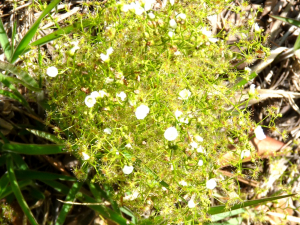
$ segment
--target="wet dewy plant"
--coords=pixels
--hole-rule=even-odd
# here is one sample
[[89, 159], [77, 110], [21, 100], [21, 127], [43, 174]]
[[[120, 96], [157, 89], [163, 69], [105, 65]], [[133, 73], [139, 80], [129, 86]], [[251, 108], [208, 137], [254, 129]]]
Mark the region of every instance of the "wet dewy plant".
[[[88, 16], [95, 26], [70, 38], [66, 36], [56, 42], [56, 57], [43, 68], [49, 76], [46, 80], [49, 102], [56, 109], [48, 112], [48, 121], [54, 119], [58, 126], [66, 128], [74, 137], [67, 140], [72, 147], [70, 151], [83, 160], [82, 167], [74, 169], [78, 179], [89, 179], [93, 182], [115, 186], [114, 199], [132, 210], [137, 215], [152, 218], [159, 216], [170, 222], [199, 221], [207, 221], [211, 197], [215, 192], [216, 188], [229, 197], [239, 193], [239, 189], [232, 179], [227, 179], [218, 173], [220, 156], [229, 151], [228, 146], [236, 139], [235, 154], [239, 157], [246, 148], [254, 155], [254, 149], [248, 144], [249, 136], [257, 125], [249, 119], [250, 113], [245, 110], [238, 110], [239, 102], [233, 99], [240, 86], [234, 85], [239, 76], [249, 81], [251, 74], [247, 71], [239, 71], [229, 62], [233, 59], [246, 61], [257, 57], [256, 49], [265, 49], [260, 41], [262, 36], [260, 31], [254, 32], [254, 39], [250, 41], [246, 38], [252, 28], [249, 24], [213, 35], [207, 18], [222, 11], [230, 3], [215, 1], [192, 1], [170, 2], [164, 7], [153, 2], [119, 2], [109, 1], [103, 8], [99, 7], [97, 13]], [[248, 50], [238, 54], [231, 51], [225, 39], [237, 33], [241, 34], [242, 40], [236, 44], [238, 48]], [[231, 165], [236, 166], [241, 165], [241, 159]], [[66, 138], [65, 133], [57, 132], [62, 138]], [[241, 10], [236, 8], [237, 14]]]

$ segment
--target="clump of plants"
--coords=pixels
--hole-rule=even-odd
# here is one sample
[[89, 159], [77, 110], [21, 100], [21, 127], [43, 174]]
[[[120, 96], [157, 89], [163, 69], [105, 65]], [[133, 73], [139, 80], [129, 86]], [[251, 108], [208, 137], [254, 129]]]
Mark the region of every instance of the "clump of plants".
[[[257, 57], [256, 50], [264, 48], [261, 42], [261, 31], [254, 32], [254, 40], [246, 39], [254, 25], [253, 21], [231, 30], [212, 34], [211, 27], [207, 18], [221, 12], [232, 1], [187, 1], [170, 1], [164, 6], [154, 1], [127, 2], [123, 1], [110, 1], [103, 6], [99, 4], [96, 12], [88, 15], [94, 25], [72, 37], [66, 36], [55, 42], [55, 57], [44, 66], [45, 73], [49, 75], [45, 78], [48, 102], [53, 110], [47, 110], [48, 121], [54, 121], [62, 130], [56, 133], [68, 143], [70, 152], [83, 161], [81, 167], [73, 170], [79, 180], [90, 179], [96, 183], [113, 185], [115, 191], [113, 198], [139, 215], [148, 218], [162, 217], [170, 222], [180, 223], [194, 220], [200, 222], [209, 221], [207, 213], [210, 206], [211, 198], [217, 189], [229, 197], [228, 206], [241, 200], [239, 196], [240, 191], [234, 180], [221, 176], [218, 172], [222, 155], [231, 150], [227, 147], [234, 142], [236, 147], [234, 152], [238, 160], [231, 162], [233, 166], [240, 166], [245, 150], [255, 155], [254, 148], [247, 143], [257, 125], [249, 119], [251, 113], [238, 108], [240, 101], [233, 96], [243, 87], [235, 85], [238, 76], [250, 81], [250, 74], [247, 70], [239, 71], [230, 63], [233, 59], [249, 61]], [[242, 39], [236, 46], [243, 50], [240, 54], [233, 53], [226, 41], [228, 37], [235, 34], [241, 35]], [[231, 6], [236, 12], [242, 14], [240, 8]]]

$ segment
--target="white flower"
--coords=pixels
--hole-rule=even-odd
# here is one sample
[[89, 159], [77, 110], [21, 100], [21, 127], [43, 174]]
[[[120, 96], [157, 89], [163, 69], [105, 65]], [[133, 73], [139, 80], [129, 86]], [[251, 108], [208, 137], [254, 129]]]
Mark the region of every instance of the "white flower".
[[252, 70], [248, 67], [246, 67], [243, 69], [249, 73], [247, 74], [250, 74]]
[[120, 98], [121, 98], [122, 101], [126, 101], [125, 100], [127, 96], [125, 92], [121, 92], [115, 95]]
[[148, 14], [148, 15], [150, 19], [154, 19], [155, 17], [155, 15], [151, 12], [149, 13]]
[[111, 134], [112, 133], [112, 129], [108, 128], [106, 128], [102, 131], [107, 134]]
[[185, 118], [185, 120], [182, 116], [182, 119], [181, 117], [179, 121], [182, 123], [188, 124], [189, 122], [188, 118]]
[[255, 135], [258, 140], [264, 140], [266, 137], [266, 135], [265, 135], [263, 130], [261, 126], [258, 126], [254, 131]]
[[133, 166], [129, 166], [125, 165], [123, 169], [122, 168], [123, 173], [127, 175], [131, 173], [132, 173], [132, 172], [134, 168]]
[[126, 12], [130, 10], [131, 8], [132, 7], [128, 4], [124, 4], [121, 10], [124, 12]]
[[99, 97], [102, 98], [103, 98], [103, 97], [108, 95], [105, 91], [101, 90], [97, 93], [99, 93]]
[[137, 108], [135, 114], [138, 120], [139, 119], [144, 119], [146, 117], [150, 110], [148, 106], [141, 104], [143, 105], [141, 105], [138, 107]]
[[197, 148], [198, 146], [199, 145], [195, 142], [191, 142], [190, 144], [192, 147], [193, 148]]
[[111, 83], [115, 80], [109, 77], [106, 77], [105, 82], [106, 84]]
[[218, 41], [218, 39], [217, 38], [213, 38], [212, 35], [212, 31], [210, 31], [205, 27], [201, 29], [201, 31], [204, 35], [208, 37], [209, 41], [214, 43]]
[[183, 186], [187, 186], [187, 183], [183, 180], [178, 183]]
[[193, 200], [194, 199], [190, 199], [188, 202], [188, 207], [190, 208], [194, 208], [196, 205]]
[[130, 201], [134, 200], [138, 197], [139, 193], [138, 191], [134, 191], [131, 195], [127, 195], [125, 192], [125, 197], [122, 199], [126, 200], [129, 200]]
[[190, 97], [191, 93], [188, 89], [186, 89], [182, 90], [179, 94], [180, 98], [179, 96], [179, 99], [184, 100], [186, 100]]
[[87, 153], [83, 152], [82, 153], [83, 160], [85, 160], [85, 161], [89, 159], [90, 157]]
[[79, 45], [78, 47], [79, 41], [74, 41], [70, 43], [75, 47], [71, 48], [70, 52], [72, 53], [70, 54], [74, 54], [76, 50], [80, 49]]
[[175, 117], [178, 119], [183, 113], [181, 111], [177, 110], [175, 112]]
[[197, 152], [205, 154], [206, 152], [204, 148], [200, 145], [197, 149]]
[[58, 73], [58, 69], [56, 67], [52, 66], [48, 68], [47, 69], [46, 74], [51, 77], [56, 77]]
[[164, 133], [164, 137], [169, 141], [174, 141], [178, 136], [178, 132], [175, 127], [169, 127]]
[[94, 97], [90, 95], [86, 96], [85, 100], [85, 104], [90, 108], [91, 107], [93, 107], [96, 102], [96, 101], [95, 97]]
[[206, 182], [206, 187], [211, 190], [215, 188], [217, 184], [215, 180], [213, 179], [211, 179]]
[[171, 39], [174, 35], [174, 32], [173, 31], [170, 31], [169, 30], [168, 35]]
[[255, 84], [251, 84], [250, 87], [249, 91], [249, 95], [254, 95], [255, 93], [255, 87], [256, 85]]
[[243, 150], [241, 153], [241, 159], [250, 157], [251, 155], [251, 154], [250, 150]]
[[255, 23], [254, 28], [256, 32], [260, 32], [261, 30], [261, 29], [257, 23]]
[[109, 55], [106, 55], [102, 53], [101, 52], [100, 57], [104, 62], [110, 61], [109, 60]]
[[178, 49], [175, 53], [174, 51], [174, 55], [178, 56], [182, 54]]
[[173, 7], [174, 3], [174, 0], [170, 0], [170, 3]]
[[196, 141], [201, 142], [203, 142], [203, 138], [198, 135], [195, 135], [194, 139], [195, 137]]
[[135, 2], [134, 4], [132, 1], [131, 6], [132, 4], [132, 10], [133, 8], [135, 10], [135, 14], [138, 15], [140, 15], [145, 11], [144, 8], [142, 8], [139, 2]]
[[162, 188], [163, 191], [167, 191], [167, 188], [163, 187]]
[[90, 95], [95, 98], [99, 98], [100, 96], [99, 92], [95, 91], [93, 91]]
[[183, 20], [187, 19], [186, 18], [186, 14], [182, 13], [180, 13], [175, 17], [178, 17], [182, 19]]
[[174, 29], [178, 28], [177, 27], [177, 24], [175, 20], [173, 19], [172, 18], [169, 22], [169, 26]]
[[198, 162], [198, 166], [202, 166], [203, 164], [203, 160], [199, 160]]
[[132, 149], [132, 145], [129, 143], [124, 146], [127, 148]]
[[112, 51], [114, 51], [112, 47], [111, 47], [107, 49], [107, 56], [108, 56], [114, 52]]
[[145, 0], [144, 3], [144, 7], [145, 11], [151, 10], [152, 9], [152, 5], [157, 1], [154, 0]]

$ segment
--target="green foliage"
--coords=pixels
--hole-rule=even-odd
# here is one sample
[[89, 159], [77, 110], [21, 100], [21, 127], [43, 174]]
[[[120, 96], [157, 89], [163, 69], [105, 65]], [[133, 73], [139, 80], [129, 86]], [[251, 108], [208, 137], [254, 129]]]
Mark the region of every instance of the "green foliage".
[[[93, 167], [97, 174], [91, 178], [93, 182], [117, 186], [118, 191], [113, 195], [115, 202], [124, 197], [125, 205], [137, 215], [143, 215], [145, 209], [154, 207], [151, 218], [157, 213], [167, 221], [176, 223], [193, 220], [206, 221], [212, 192], [206, 188], [206, 182], [213, 178], [225, 194], [240, 193], [232, 180], [221, 180], [217, 170], [219, 166], [217, 159], [228, 151], [232, 138], [238, 140], [234, 154], [239, 158], [243, 149], [255, 150], [248, 143], [248, 136], [255, 125], [249, 118], [249, 112], [238, 109], [239, 102], [233, 98], [245, 82], [236, 83], [238, 76], [248, 81], [254, 77], [246, 71], [237, 71], [230, 63], [233, 56], [238, 60], [250, 62], [257, 57], [256, 50], [265, 48], [261, 42], [262, 35], [259, 31], [254, 33], [254, 39], [250, 41], [245, 38], [235, 45], [240, 49], [247, 49], [238, 54], [231, 51], [225, 40], [231, 35], [243, 32], [247, 37], [251, 27], [247, 24], [240, 27], [233, 27], [229, 33], [223, 32], [216, 35], [219, 40], [209, 34], [210, 27], [207, 21], [207, 17], [223, 10], [229, 3], [216, 1], [197, 1], [179, 2], [172, 6], [168, 3], [164, 9], [152, 12], [155, 18], [145, 13], [137, 16], [133, 9], [126, 12], [124, 4], [109, 1], [104, 8], [98, 7], [95, 14], [89, 16], [88, 20], [94, 25], [75, 35], [73, 40], [66, 36], [56, 41], [57, 50], [55, 59], [43, 68], [54, 66], [60, 71], [58, 76], [46, 81], [49, 93], [49, 104], [55, 106], [53, 111], [48, 110], [48, 119], [55, 119], [59, 126], [68, 127], [68, 131], [74, 134], [74, 138], [68, 140], [73, 147], [71, 152], [83, 160], [82, 167], [75, 170], [78, 179], [87, 179], [86, 172]], [[168, 141], [165, 137], [165, 131], [171, 127], [177, 128], [178, 136], [174, 141]], [[149, 113], [142, 119], [137, 118], [136, 111], [141, 104], [149, 107]], [[128, 175], [124, 174], [122, 170], [133, 167], [133, 172]], [[192, 200], [196, 203], [196, 208], [189, 208], [187, 203]], [[241, 163], [241, 159], [231, 164], [238, 167]], [[89, 96], [96, 90], [97, 98]], [[240, 9], [236, 8], [236, 13], [242, 13]], [[186, 18], [175, 12], [186, 14]], [[235, 112], [227, 110], [233, 106]], [[227, 209], [233, 205], [228, 201]], [[198, 166], [200, 159], [204, 165]], [[183, 112], [179, 117], [178, 111]]]

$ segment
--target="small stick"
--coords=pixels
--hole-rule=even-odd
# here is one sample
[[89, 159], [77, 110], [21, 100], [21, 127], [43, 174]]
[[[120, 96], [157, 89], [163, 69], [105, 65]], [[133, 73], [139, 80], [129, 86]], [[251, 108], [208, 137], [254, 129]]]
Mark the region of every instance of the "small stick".
[[106, 201], [103, 203], [83, 203], [68, 201], [63, 201], [59, 199], [57, 199], [58, 201], [66, 204], [79, 205], [103, 205], [107, 206], [111, 204], [110, 203]]

